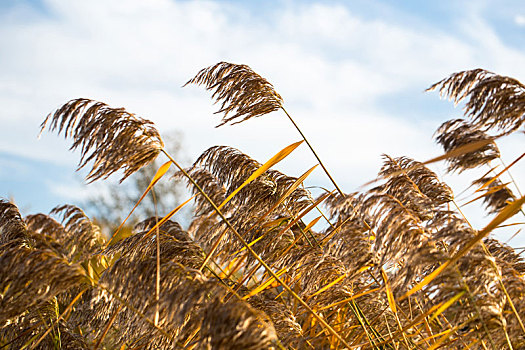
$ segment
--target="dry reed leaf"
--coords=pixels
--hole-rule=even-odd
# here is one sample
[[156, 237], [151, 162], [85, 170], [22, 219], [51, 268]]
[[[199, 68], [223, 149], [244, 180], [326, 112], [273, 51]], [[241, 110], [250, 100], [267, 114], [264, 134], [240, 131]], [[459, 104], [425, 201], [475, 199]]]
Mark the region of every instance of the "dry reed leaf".
[[223, 207], [228, 201], [244, 187], [275, 165], [285, 158], [299, 146], [304, 141], [300, 141], [292, 144], [284, 148], [271, 158], [265, 163], [260, 167], [252, 174], [222, 202], [218, 207], [219, 209]]
[[[494, 214], [499, 212], [503, 209], [509, 204], [516, 200], [516, 196], [514, 194], [507, 185], [501, 182], [500, 180], [493, 177], [483, 177], [474, 181], [473, 180], [473, 185], [482, 186], [486, 188], [483, 194], [479, 197], [482, 198], [486, 208], [489, 214]], [[486, 187], [485, 185], [490, 182]]]
[[395, 314], [397, 314], [397, 307], [394, 295], [393, 294], [389, 283], [388, 278], [384, 270], [381, 270], [381, 274], [385, 285], [386, 295], [387, 293], [387, 298], [391, 311]]
[[90, 182], [107, 177], [119, 170], [123, 170], [124, 174], [121, 181], [155, 159], [164, 145], [160, 135], [151, 121], [137, 117], [122, 108], [113, 108], [101, 102], [81, 98], [71, 100], [45, 119], [41, 126], [42, 132], [48, 124], [51, 131], [57, 130], [58, 134], [63, 133], [66, 138], [71, 137], [74, 141], [71, 150], [79, 148], [81, 152], [81, 158], [78, 169], [82, 168], [93, 160], [93, 165], [86, 179]]
[[220, 126], [230, 122], [234, 124], [240, 123], [253, 117], [261, 116], [279, 109], [282, 105], [282, 98], [268, 81], [252, 70], [249, 66], [236, 64], [225, 62], [220, 62], [212, 66], [205, 68], [198, 72], [196, 76], [187, 82], [185, 85], [191, 84], [204, 85], [207, 90], [213, 91], [212, 98], [221, 103], [221, 108], [215, 113], [225, 113]]
[[[275, 278], [273, 277], [269, 277], [266, 281], [262, 283], [258, 286], [252, 290], [241, 299], [245, 300], [248, 299], [253, 296], [259, 294], [275, 282]], [[286, 267], [275, 273], [277, 277], [281, 277], [283, 274], [287, 272], [287, 268]]]
[[145, 197], [153, 187], [166, 173], [169, 169], [172, 163], [173, 162], [169, 161], [159, 167], [159, 168], [143, 193], [130, 212], [127, 216], [115, 231], [113, 234], [112, 239], [107, 242], [107, 245], [110, 245], [114, 237], [116, 237], [120, 230], [124, 225], [129, 218], [140, 203]]
[[465, 291], [461, 291], [450, 299], [441, 305], [432, 315], [430, 319], [430, 321], [434, 320], [436, 318], [450, 307], [462, 297], [465, 293]]
[[[518, 162], [525, 157], [525, 153], [523, 153], [518, 157], [511, 163], [498, 173], [490, 180], [484, 184], [474, 192], [478, 192], [482, 190], [488, 186], [494, 181], [498, 179], [503, 173], [508, 172], [510, 168]], [[483, 176], [484, 178], [488, 173]], [[495, 169], [491, 169], [492, 172]]]

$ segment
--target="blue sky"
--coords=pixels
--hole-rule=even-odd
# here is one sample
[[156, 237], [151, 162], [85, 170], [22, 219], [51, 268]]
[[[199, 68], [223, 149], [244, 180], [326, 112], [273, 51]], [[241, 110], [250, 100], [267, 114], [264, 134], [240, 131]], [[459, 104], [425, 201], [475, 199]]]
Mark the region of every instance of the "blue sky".
[[[130, 111], [155, 122], [161, 132], [182, 131], [184, 148], [188, 159], [194, 159], [209, 146], [232, 145], [262, 162], [285, 146], [300, 139], [283, 115], [276, 113], [235, 126], [214, 129], [219, 120], [208, 94], [197, 87], [180, 87], [200, 69], [223, 60], [247, 64], [270, 81], [284, 98], [285, 105], [306, 133], [342, 187], [349, 192], [373, 178], [380, 166], [382, 153], [425, 160], [441, 153], [432, 140], [433, 131], [445, 120], [461, 116], [461, 111], [434, 93], [423, 93], [425, 88], [453, 72], [480, 67], [525, 81], [525, 1], [260, 1], [194, 1], [153, 0], [149, 1], [63, 0], [18, 1], [2, 0], [0, 4], [0, 117], [0, 196], [12, 196], [25, 212], [48, 212], [54, 205], [77, 201], [100, 189], [83, 185], [75, 169], [79, 156], [68, 151], [69, 143], [47, 132], [38, 140], [39, 125], [46, 115], [70, 99], [80, 97], [93, 98]], [[277, 167], [291, 175], [298, 175], [316, 163], [305, 147]], [[522, 136], [504, 140], [502, 152], [509, 163], [525, 145]], [[309, 181], [309, 185], [330, 186], [322, 173], [317, 170]], [[466, 180], [445, 176], [460, 192]], [[522, 166], [516, 168], [514, 176], [524, 185], [525, 171]], [[434, 169], [443, 174], [439, 165]]]

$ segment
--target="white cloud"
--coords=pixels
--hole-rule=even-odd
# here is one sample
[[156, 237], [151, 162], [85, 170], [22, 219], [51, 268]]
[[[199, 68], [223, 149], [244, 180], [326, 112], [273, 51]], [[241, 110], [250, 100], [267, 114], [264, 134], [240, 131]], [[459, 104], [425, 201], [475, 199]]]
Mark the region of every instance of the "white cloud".
[[514, 21], [516, 25], [521, 26], [525, 26], [525, 16], [523, 15], [517, 15], [514, 17]]
[[88, 186], [77, 183], [72, 182], [68, 183], [61, 183], [49, 182], [46, 184], [51, 194], [69, 203], [80, 203], [94, 197], [100, 193], [103, 193], [103, 191], [93, 186]]
[[[5, 49], [0, 70], [3, 108], [0, 117], [14, 126], [23, 124], [30, 131], [24, 136], [6, 132], [0, 143], [0, 149], [43, 157], [44, 152], [54, 153], [56, 142], [51, 141], [55, 136], [45, 135], [38, 144], [33, 139], [39, 123], [46, 114], [68, 99], [83, 96], [106, 101], [113, 105], [124, 106], [154, 120], [162, 128], [183, 128], [193, 152], [198, 152], [211, 142], [226, 140], [236, 145], [235, 135], [250, 131], [250, 127], [212, 129], [218, 120], [208, 116], [213, 109], [208, 94], [194, 88], [178, 89], [198, 69], [221, 60], [247, 63], [275, 84], [289, 107], [304, 125], [322, 119], [326, 125], [339, 123], [337, 115], [345, 117], [350, 114], [363, 120], [383, 117], [387, 113], [381, 105], [381, 97], [388, 93], [412, 89], [419, 92], [431, 83], [455, 70], [486, 64], [514, 62], [525, 55], [505, 48], [492, 34], [481, 50], [437, 29], [424, 31], [360, 17], [342, 5], [304, 4], [284, 8], [267, 19], [251, 17], [249, 12], [215, 2], [131, 1], [125, 7], [106, 1], [93, 2], [48, 0], [44, 3], [51, 15], [25, 22], [23, 12], [0, 25], [0, 43]], [[252, 146], [269, 139], [273, 140], [286, 136], [286, 131], [275, 132], [272, 123], [257, 123], [258, 137], [252, 136]], [[415, 127], [398, 116], [396, 123], [408, 129]], [[489, 31], [480, 21], [475, 32]], [[506, 55], [502, 58], [494, 52], [495, 47]]]

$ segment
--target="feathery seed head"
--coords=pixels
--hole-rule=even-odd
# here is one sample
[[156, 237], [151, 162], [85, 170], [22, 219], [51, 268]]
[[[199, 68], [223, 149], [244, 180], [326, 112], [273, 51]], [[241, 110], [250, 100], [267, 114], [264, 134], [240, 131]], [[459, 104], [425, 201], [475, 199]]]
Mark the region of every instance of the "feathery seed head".
[[513, 78], [498, 75], [482, 69], [477, 69], [455, 73], [436, 83], [426, 90], [439, 89], [441, 95], [448, 97], [458, 103], [464, 99], [468, 99], [465, 106], [465, 115], [471, 118], [476, 128], [486, 129], [497, 129], [506, 134], [519, 130], [525, 122], [525, 85]]
[[229, 122], [233, 124], [240, 123], [253, 117], [261, 116], [279, 109], [282, 105], [282, 98], [274, 89], [272, 84], [255, 72], [248, 65], [242, 65], [225, 62], [220, 62], [215, 65], [205, 68], [198, 72], [196, 76], [187, 82], [185, 85], [191, 84], [204, 85], [207, 90], [213, 91], [212, 98], [221, 103], [221, 108], [215, 113], [225, 113], [222, 122], [217, 126], [221, 126]]
[[82, 151], [78, 169], [83, 168], [88, 162], [93, 161], [92, 168], [86, 179], [90, 182], [107, 177], [121, 169], [125, 172], [121, 181], [155, 159], [164, 145], [160, 135], [151, 121], [137, 117], [121, 108], [112, 108], [104, 103], [82, 98], [70, 101], [57, 110], [54, 114], [50, 114], [41, 125], [42, 132], [49, 121], [49, 130], [58, 130], [58, 134], [63, 133], [66, 138], [70, 136], [73, 140], [72, 151], [78, 148]]
[[[491, 137], [481, 130], [477, 126], [462, 119], [452, 119], [442, 124], [436, 132], [435, 140], [443, 147], [445, 152], [449, 152], [459, 147], [467, 145], [475, 142], [492, 139]], [[487, 163], [501, 155], [495, 142], [489, 142], [484, 146], [474, 151], [469, 152], [447, 159], [449, 172], [457, 171], [461, 173], [463, 170], [474, 168]]]

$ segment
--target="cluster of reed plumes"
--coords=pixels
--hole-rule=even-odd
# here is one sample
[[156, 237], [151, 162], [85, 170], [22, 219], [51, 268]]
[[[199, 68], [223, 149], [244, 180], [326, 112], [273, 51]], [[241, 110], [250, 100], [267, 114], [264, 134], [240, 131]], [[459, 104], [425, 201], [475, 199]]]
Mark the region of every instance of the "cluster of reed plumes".
[[[525, 262], [512, 248], [488, 236], [492, 230], [520, 212], [525, 199], [515, 194], [501, 178], [523, 155], [501, 170], [493, 164], [500, 156], [495, 140], [522, 129], [525, 116], [525, 87], [518, 81], [481, 70], [457, 73], [431, 87], [457, 102], [466, 99], [465, 118], [445, 122], [436, 133], [436, 141], [443, 146], [445, 154], [424, 163], [405, 157], [385, 156], [374, 188], [358, 193], [343, 193], [317, 155], [319, 163], [336, 189], [314, 197], [302, 184], [314, 168], [295, 179], [271, 168], [301, 144], [297, 141], [262, 164], [232, 147], [216, 146], [205, 151], [190, 168], [183, 168], [164, 150], [164, 144], [153, 124], [128, 112], [89, 99], [73, 99], [48, 117], [41, 127], [64, 133], [81, 152], [80, 167], [93, 164], [87, 180], [94, 181], [120, 171], [127, 177], [163, 153], [168, 158], [145, 191], [145, 196], [173, 163], [178, 169], [174, 177], [185, 179], [194, 197], [194, 218], [186, 231], [170, 218], [188, 202], [174, 204], [168, 216], [145, 218], [126, 238], [116, 234], [109, 241], [81, 209], [70, 205], [55, 208], [49, 215], [39, 214], [22, 218], [15, 204], [0, 201], [0, 348], [5, 349], [483, 349], [525, 349]], [[246, 66], [222, 62], [199, 72], [188, 84], [204, 84], [220, 104], [224, 122], [240, 122], [281, 109], [291, 121], [315, 155], [315, 151], [283, 106], [283, 100], [270, 83]], [[453, 192], [425, 164], [444, 159], [451, 173], [484, 166], [488, 171], [473, 183], [476, 195], [494, 216], [490, 224], [480, 230], [473, 229], [456, 204]], [[316, 220], [305, 222], [308, 213], [318, 213]]]

